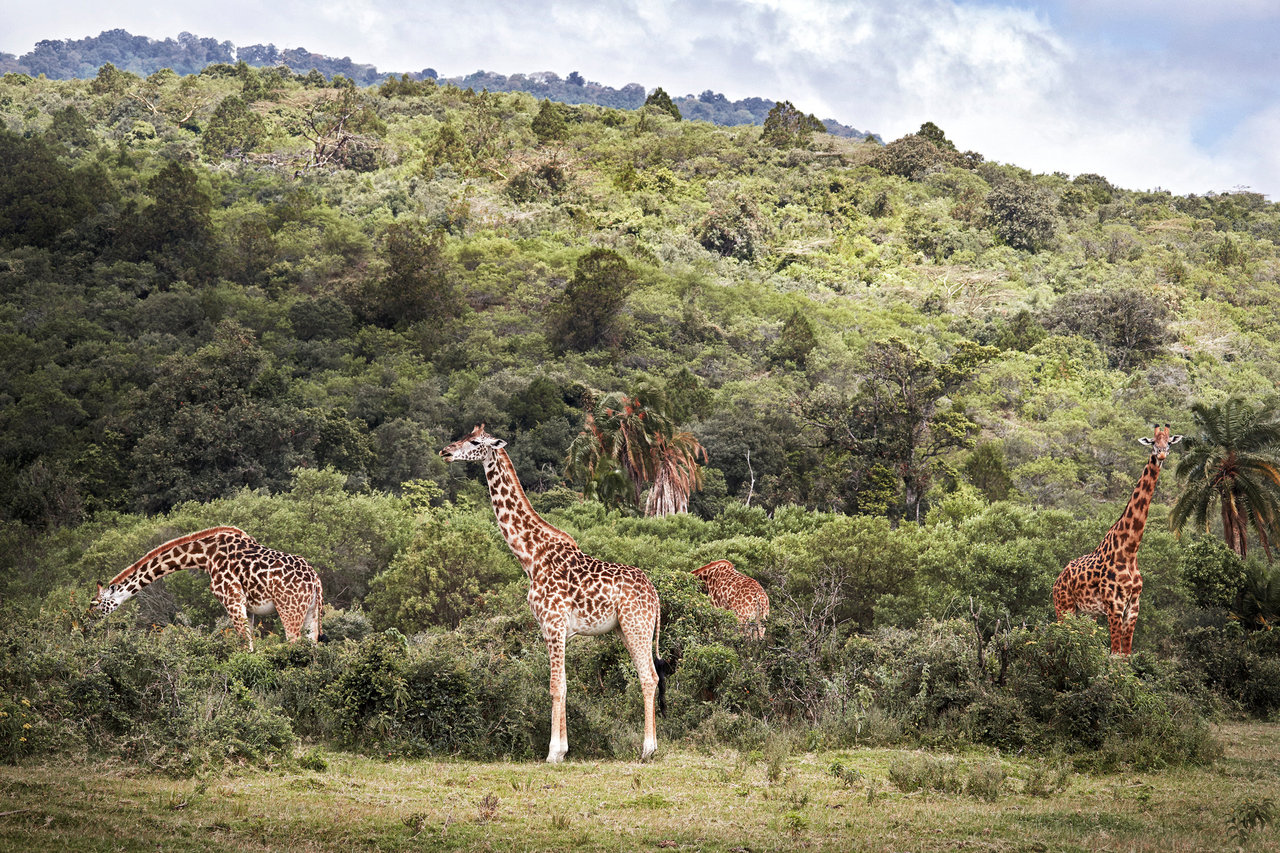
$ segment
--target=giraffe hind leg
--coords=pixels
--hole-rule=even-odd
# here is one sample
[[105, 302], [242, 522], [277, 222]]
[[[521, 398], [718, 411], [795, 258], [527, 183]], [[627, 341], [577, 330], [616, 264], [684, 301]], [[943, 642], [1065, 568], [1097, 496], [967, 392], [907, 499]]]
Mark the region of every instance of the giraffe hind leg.
[[644, 701], [644, 739], [641, 756], [642, 761], [650, 759], [657, 749], [655, 703], [658, 685], [660, 680], [655, 659], [650, 650], [654, 632], [653, 618], [620, 620], [619, 629], [623, 636], [624, 643], [636, 668]]

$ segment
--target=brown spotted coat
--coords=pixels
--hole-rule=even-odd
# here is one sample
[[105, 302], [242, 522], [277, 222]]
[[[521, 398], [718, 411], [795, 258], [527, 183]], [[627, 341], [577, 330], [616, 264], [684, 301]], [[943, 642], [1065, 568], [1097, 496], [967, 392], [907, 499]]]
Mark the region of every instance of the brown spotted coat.
[[764, 624], [769, 615], [770, 605], [768, 596], [760, 583], [736, 570], [733, 563], [727, 560], [717, 560], [692, 571], [701, 581], [714, 606], [733, 611], [737, 616], [740, 626], [744, 627], [750, 635], [758, 639], [764, 636]]
[[643, 572], [635, 567], [605, 562], [583, 553], [573, 538], [543, 520], [529, 503], [502, 441], [486, 433], [482, 423], [466, 436], [439, 451], [447, 461], [477, 461], [483, 464], [492, 504], [499, 527], [530, 581], [527, 600], [540, 628], [549, 653], [552, 720], [548, 762], [560, 762], [567, 753], [565, 655], [567, 640], [577, 634], [601, 635], [617, 628], [637, 670], [645, 704], [643, 760], [656, 751], [655, 693], [660, 696], [660, 672], [665, 673], [666, 664], [658, 658], [660, 602], [655, 586]]
[[291, 641], [298, 639], [305, 630], [312, 641], [319, 641], [322, 604], [321, 582], [316, 572], [303, 558], [264, 547], [242, 530], [229, 526], [219, 526], [176, 538], [159, 546], [122, 571], [105, 586], [99, 582], [97, 593], [90, 606], [90, 611], [101, 617], [113, 611], [147, 585], [164, 576], [183, 569], [196, 569], [209, 573], [211, 591], [225, 607], [237, 632], [246, 639], [252, 652], [253, 640], [248, 617], [266, 615], [274, 611], [279, 615], [287, 638]]
[[1057, 619], [1062, 620], [1069, 612], [1107, 616], [1112, 654], [1130, 654], [1143, 583], [1136, 561], [1157, 480], [1170, 447], [1182, 439], [1181, 435], [1171, 436], [1167, 426], [1155, 428], [1154, 438], [1140, 438], [1140, 442], [1154, 449], [1121, 517], [1109, 530], [1096, 550], [1070, 562], [1059, 575], [1053, 587], [1052, 596]]

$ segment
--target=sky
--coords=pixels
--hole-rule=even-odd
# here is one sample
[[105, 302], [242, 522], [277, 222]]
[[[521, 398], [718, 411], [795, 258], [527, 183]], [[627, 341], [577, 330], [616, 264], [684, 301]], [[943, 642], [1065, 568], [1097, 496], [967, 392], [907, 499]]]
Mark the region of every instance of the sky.
[[577, 71], [589, 80], [616, 87], [634, 82], [678, 96], [711, 89], [735, 100], [752, 96], [791, 101], [805, 111], [895, 140], [931, 120], [961, 149], [1039, 172], [1096, 173], [1129, 190], [1167, 189], [1179, 194], [1249, 190], [1280, 200], [1280, 4], [1271, 0], [693, 0], [470, 0], [466, 4], [399, 0], [229, 0], [198, 4], [143, 4], [130, 0], [59, 0], [46, 4], [0, 0], [0, 51], [22, 55], [42, 39], [78, 39], [116, 28], [162, 40], [186, 32], [243, 46], [271, 43], [375, 65], [380, 71], [419, 71], [430, 66], [447, 78], [483, 69], [504, 74]]

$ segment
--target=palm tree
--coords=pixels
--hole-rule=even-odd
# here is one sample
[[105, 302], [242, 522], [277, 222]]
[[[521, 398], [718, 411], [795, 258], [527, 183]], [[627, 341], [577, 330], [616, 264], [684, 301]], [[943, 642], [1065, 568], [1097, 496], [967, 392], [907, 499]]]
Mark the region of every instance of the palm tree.
[[663, 515], [687, 511], [689, 495], [701, 485], [700, 457], [705, 461], [706, 451], [691, 433], [676, 428], [664, 395], [656, 389], [644, 386], [633, 396], [619, 391], [605, 395], [592, 394], [588, 397], [585, 428], [571, 443], [566, 463], [566, 477], [584, 483], [584, 495], [614, 506], [630, 505], [638, 508], [645, 488], [652, 485], [645, 507], [645, 515]]
[[1256, 409], [1239, 397], [1233, 397], [1211, 406], [1200, 403], [1192, 404], [1192, 414], [1201, 435], [1188, 439], [1175, 471], [1177, 477], [1185, 483], [1170, 516], [1170, 526], [1178, 535], [1189, 520], [1198, 528], [1208, 532], [1216, 502], [1225, 543], [1242, 557], [1247, 556], [1249, 528], [1252, 528], [1268, 558], [1272, 559], [1271, 547], [1280, 513], [1280, 426], [1274, 402]]

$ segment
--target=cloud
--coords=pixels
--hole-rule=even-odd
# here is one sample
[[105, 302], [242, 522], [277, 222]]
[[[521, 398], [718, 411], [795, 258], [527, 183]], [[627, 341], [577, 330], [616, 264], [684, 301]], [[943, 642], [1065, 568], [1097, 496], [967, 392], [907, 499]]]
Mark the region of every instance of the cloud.
[[1269, 0], [1206, 4], [1193, 0], [1038, 0], [858, 0], [471, 0], [464, 10], [443, 4], [404, 4], [390, 0], [284, 0], [268, 5], [229, 0], [213, 8], [69, 0], [53, 9], [25, 3], [14, 16], [0, 49], [22, 53], [38, 38], [76, 38], [117, 27], [162, 39], [184, 30], [244, 45], [266, 42], [374, 63], [383, 71], [411, 71], [431, 67], [448, 76], [482, 69], [504, 73], [577, 70], [589, 79], [617, 87], [634, 81], [679, 95], [711, 89], [735, 98], [755, 96], [792, 100], [801, 109], [895, 138], [934, 120], [961, 147], [1039, 171], [1099, 172], [1122, 186], [1196, 192], [1246, 185], [1275, 196], [1280, 190], [1280, 169], [1268, 143], [1275, 138], [1280, 17]]

